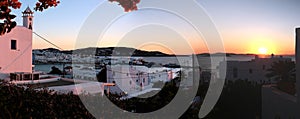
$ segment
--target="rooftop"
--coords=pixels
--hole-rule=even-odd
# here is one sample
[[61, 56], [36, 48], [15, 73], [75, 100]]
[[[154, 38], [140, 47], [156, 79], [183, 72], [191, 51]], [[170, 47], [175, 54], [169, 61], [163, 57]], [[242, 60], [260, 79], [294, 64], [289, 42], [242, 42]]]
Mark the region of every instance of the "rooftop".
[[29, 5], [25, 10], [25, 11], [21, 13], [25, 14], [33, 14], [34, 12], [30, 9]]

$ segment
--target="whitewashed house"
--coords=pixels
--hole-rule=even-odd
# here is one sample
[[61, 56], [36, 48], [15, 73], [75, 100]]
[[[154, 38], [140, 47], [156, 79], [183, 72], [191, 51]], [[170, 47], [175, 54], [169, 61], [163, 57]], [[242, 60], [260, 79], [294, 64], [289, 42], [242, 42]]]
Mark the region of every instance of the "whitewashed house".
[[6, 35], [0, 36], [0, 79], [4, 79], [9, 77], [9, 73], [21, 72], [26, 73], [32, 73], [32, 38], [33, 18], [33, 13], [30, 9], [29, 7], [23, 12], [23, 25], [21, 26], [17, 26], [9, 33], [4, 34]]
[[120, 89], [121, 90], [111, 90], [119, 93], [120, 92], [125, 92], [129, 94], [138, 92], [146, 88], [152, 88], [150, 87], [149, 87], [151, 83], [150, 74], [148, 71], [149, 68], [148, 68], [144, 66], [140, 66], [124, 65], [116, 65], [114, 66], [107, 66], [107, 82], [112, 83], [114, 82]]
[[[220, 63], [220, 67], [221, 67], [227, 63], [226, 78], [227, 82], [228, 80], [232, 80], [232, 81], [240, 79], [241, 80], [248, 80], [252, 82], [263, 83], [271, 83], [274, 81], [264, 76], [268, 73], [268, 69], [271, 68], [271, 67], [274, 62], [283, 61], [292, 61], [292, 59], [291, 58], [277, 57], [273, 56], [270, 58], [259, 58], [257, 55], [254, 60], [248, 61], [224, 61]], [[221, 70], [223, 69], [218, 69]]]

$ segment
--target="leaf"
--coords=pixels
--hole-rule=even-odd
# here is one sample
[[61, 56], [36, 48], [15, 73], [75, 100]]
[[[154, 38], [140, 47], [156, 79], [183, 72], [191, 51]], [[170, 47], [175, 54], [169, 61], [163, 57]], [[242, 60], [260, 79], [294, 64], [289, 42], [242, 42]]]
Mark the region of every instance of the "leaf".
[[16, 18], [16, 15], [11, 15], [10, 13], [9, 18], [12, 19]]
[[5, 17], [5, 15], [0, 12], [0, 19], [4, 19]]
[[7, 28], [7, 33], [9, 33], [12, 29], [11, 28]]
[[5, 11], [9, 8], [6, 6], [1, 6], [0, 10], [1, 8], [1, 11]]
[[12, 28], [16, 27], [17, 23], [14, 21], [13, 21], [10, 26], [10, 28]]
[[3, 35], [4, 33], [4, 26], [0, 26], [0, 35]]

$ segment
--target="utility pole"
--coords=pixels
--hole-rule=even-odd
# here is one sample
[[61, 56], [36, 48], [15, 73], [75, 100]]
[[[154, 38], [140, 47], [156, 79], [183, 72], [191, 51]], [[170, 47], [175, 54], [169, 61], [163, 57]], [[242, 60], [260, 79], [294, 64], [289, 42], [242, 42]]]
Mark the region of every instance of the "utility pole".
[[[296, 49], [295, 53], [297, 54], [295, 54], [296, 60], [296, 84], [297, 100], [297, 109], [300, 110], [300, 28], [296, 28], [296, 46], [295, 51]], [[300, 118], [300, 113], [298, 113], [297, 118]]]

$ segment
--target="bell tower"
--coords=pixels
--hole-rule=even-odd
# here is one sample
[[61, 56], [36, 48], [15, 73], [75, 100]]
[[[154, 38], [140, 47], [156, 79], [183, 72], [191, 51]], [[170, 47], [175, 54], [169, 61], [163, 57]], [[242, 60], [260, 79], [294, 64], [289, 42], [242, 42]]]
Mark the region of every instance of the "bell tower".
[[33, 13], [34, 13], [28, 6], [25, 11], [21, 13], [23, 13], [23, 26], [27, 28], [32, 30], [33, 26], [33, 16], [34, 18]]

